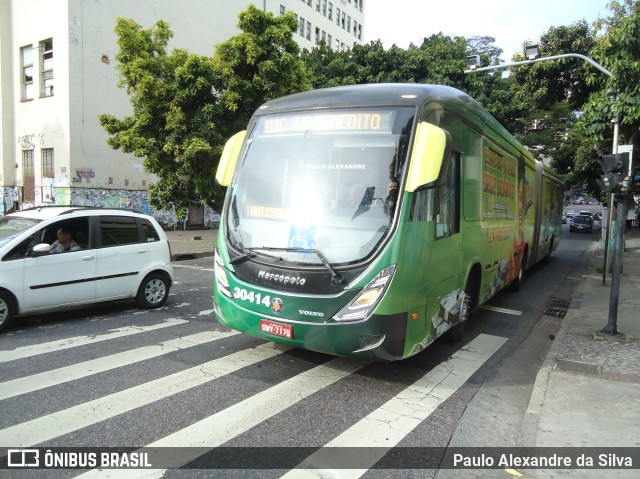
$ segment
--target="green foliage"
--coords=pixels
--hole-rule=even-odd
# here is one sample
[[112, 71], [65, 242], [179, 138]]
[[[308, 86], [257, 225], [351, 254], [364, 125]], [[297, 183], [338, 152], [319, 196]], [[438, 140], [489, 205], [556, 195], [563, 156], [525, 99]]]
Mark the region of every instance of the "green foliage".
[[[608, 5], [613, 15], [598, 22], [596, 28], [605, 30], [599, 38], [591, 53], [592, 57], [611, 71], [614, 77], [608, 79], [605, 86], [593, 75], [587, 77], [587, 82], [601, 85], [601, 89], [590, 97], [584, 108], [583, 126], [589, 138], [605, 151], [610, 151], [604, 144], [611, 144], [611, 121], [614, 111], [619, 115], [620, 123], [621, 143], [633, 144], [638, 148], [640, 141], [639, 135], [640, 123], [640, 56], [640, 1], [626, 0], [622, 2], [613, 1]], [[613, 108], [607, 94], [608, 88], [617, 91], [618, 98]]]
[[121, 88], [126, 89], [134, 113], [122, 119], [106, 114], [99, 116], [100, 123], [110, 135], [108, 142], [111, 147], [144, 159], [145, 170], [158, 175], [158, 182], [149, 186], [150, 202], [156, 208], [169, 209], [173, 206], [179, 214], [190, 206], [205, 203], [218, 210], [224, 197], [224, 189], [215, 183], [215, 172], [226, 139], [234, 133], [245, 128], [251, 114], [263, 102], [282, 95], [310, 88], [307, 72], [298, 55], [298, 45], [291, 39], [297, 23], [291, 14], [276, 18], [251, 6], [239, 16], [242, 33], [219, 45], [213, 58], [194, 54], [182, 49], [175, 49], [168, 53], [167, 46], [172, 34], [168, 22], [158, 21], [153, 27], [144, 29], [131, 19], [118, 18], [116, 28], [119, 51], [116, 56]]
[[365, 45], [355, 45], [349, 50], [336, 52], [324, 44], [310, 52], [305, 49], [303, 58], [309, 70], [313, 72], [313, 87], [317, 88], [353, 84], [398, 82], [417, 83], [433, 83], [449, 85], [456, 85], [464, 83], [465, 42], [461, 36], [453, 38], [440, 34], [425, 38], [420, 46], [411, 45], [405, 50], [394, 45], [386, 51], [379, 40]]

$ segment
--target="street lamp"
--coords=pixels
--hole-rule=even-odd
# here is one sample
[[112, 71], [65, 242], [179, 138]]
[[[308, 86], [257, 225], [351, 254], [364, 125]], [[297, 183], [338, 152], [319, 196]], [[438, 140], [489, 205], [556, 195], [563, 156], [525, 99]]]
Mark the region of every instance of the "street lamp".
[[480, 66], [481, 62], [480, 55], [475, 54], [477, 55], [473, 55], [467, 56], [466, 63], [467, 67], [471, 69], [472, 70]]
[[539, 51], [538, 44], [532, 44], [525, 47], [525, 56], [528, 60], [532, 60], [538, 57], [539, 53]]

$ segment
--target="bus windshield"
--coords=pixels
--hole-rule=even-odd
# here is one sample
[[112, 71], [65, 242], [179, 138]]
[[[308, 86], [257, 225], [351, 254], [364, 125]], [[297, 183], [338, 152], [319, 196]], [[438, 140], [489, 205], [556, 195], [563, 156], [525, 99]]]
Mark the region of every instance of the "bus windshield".
[[406, 108], [391, 108], [328, 110], [290, 113], [259, 117], [251, 133], [231, 189], [226, 221], [229, 243], [241, 254], [251, 250], [262, 256], [271, 256], [277, 248], [277, 258], [292, 262], [315, 264], [321, 262], [319, 255], [306, 249], [319, 251], [331, 265], [357, 262], [368, 256], [385, 237], [391, 226], [399, 198], [398, 189], [405, 165], [415, 109]]

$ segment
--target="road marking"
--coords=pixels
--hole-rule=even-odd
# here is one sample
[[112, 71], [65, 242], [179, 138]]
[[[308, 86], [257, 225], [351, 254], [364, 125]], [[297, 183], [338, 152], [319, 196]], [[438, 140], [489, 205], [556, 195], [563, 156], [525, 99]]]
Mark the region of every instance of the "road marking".
[[[374, 411], [327, 444], [326, 447], [353, 447], [370, 448], [365, 457], [349, 458], [350, 464], [354, 467], [362, 467], [363, 462], [370, 467], [363, 469], [341, 469], [339, 476], [343, 478], [359, 478], [423, 421], [441, 404], [452, 395], [506, 342], [507, 338], [482, 334], [456, 353], [447, 361], [440, 364], [379, 408]], [[333, 452], [321, 448], [293, 470], [281, 477], [296, 478], [305, 477], [312, 478], [336, 476], [336, 471], [322, 467]]]
[[[163, 458], [175, 467], [186, 464], [206, 452], [203, 448], [210, 450], [228, 441], [299, 402], [309, 396], [327, 387], [370, 363], [346, 358], [337, 358], [293, 377], [257, 394], [144, 447], [173, 448], [164, 450]], [[92, 477], [109, 478], [162, 477], [166, 470], [144, 470], [134, 469], [104, 470], [96, 469], [77, 477], [87, 478]]]
[[198, 266], [191, 265], [179, 264], [173, 263], [173, 268], [179, 268], [192, 269], [204, 271], [214, 271], [214, 269], [213, 268], [209, 268]]
[[522, 315], [522, 311], [515, 310], [502, 308], [486, 305], [481, 305], [480, 308], [483, 309], [496, 312], [512, 315], [516, 316], [520, 316]]
[[291, 348], [266, 343], [251, 349], [243, 350], [168, 376], [164, 377], [100, 398], [57, 412], [0, 430], [0, 447], [26, 447], [45, 442], [57, 437], [97, 423], [214, 380], [253, 364], [279, 355]]
[[90, 360], [60, 368], [0, 383], [0, 400], [24, 394], [85, 377], [146, 360], [180, 350], [239, 334], [234, 331], [209, 331], [170, 340], [154, 345], [139, 348], [96, 359]]
[[212, 314], [216, 310], [212, 309], [208, 309], [210, 310], [205, 310], [198, 313], [198, 316], [208, 316]]
[[129, 326], [112, 330], [106, 334], [94, 336], [78, 336], [45, 343], [21, 347], [7, 351], [0, 351], [0, 363], [24, 358], [52, 352], [57, 352], [63, 350], [127, 336], [178, 325], [188, 322], [188, 320], [175, 318], [169, 318], [161, 323], [147, 326]]

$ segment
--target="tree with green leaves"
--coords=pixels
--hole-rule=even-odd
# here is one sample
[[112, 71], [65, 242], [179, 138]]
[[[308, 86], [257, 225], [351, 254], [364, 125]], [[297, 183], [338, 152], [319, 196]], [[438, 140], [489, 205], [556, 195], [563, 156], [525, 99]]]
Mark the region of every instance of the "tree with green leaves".
[[[596, 29], [604, 31], [597, 41], [591, 52], [590, 56], [603, 65], [612, 73], [613, 77], [606, 77], [598, 72], [590, 74], [586, 80], [588, 84], [598, 87], [591, 95], [583, 108], [584, 114], [580, 122], [586, 136], [596, 145], [599, 152], [610, 152], [612, 143], [612, 117], [617, 114], [620, 121], [620, 143], [633, 144], [637, 152], [640, 144], [640, 2], [636, 0], [625, 0], [623, 1], [613, 1], [608, 5], [613, 15], [597, 22]], [[613, 105], [610, 98], [610, 92], [615, 92], [617, 98]]]
[[172, 35], [168, 22], [158, 21], [152, 28], [143, 28], [131, 19], [119, 18], [115, 28], [118, 39], [117, 66], [120, 78], [119, 86], [127, 90], [133, 110], [132, 114], [122, 119], [106, 114], [100, 116], [100, 123], [110, 135], [108, 142], [110, 146], [144, 159], [145, 171], [157, 174], [159, 181], [149, 187], [150, 203], [158, 209], [175, 209], [178, 215], [192, 205], [204, 204], [219, 210], [225, 191], [215, 183], [215, 171], [226, 140], [232, 133], [245, 128], [251, 114], [263, 102], [282, 95], [311, 88], [304, 65], [299, 58], [299, 50], [291, 35], [298, 28], [293, 14], [276, 17], [251, 6], [239, 15], [240, 34], [218, 45], [213, 58], [195, 54], [182, 49], [166, 50]]

